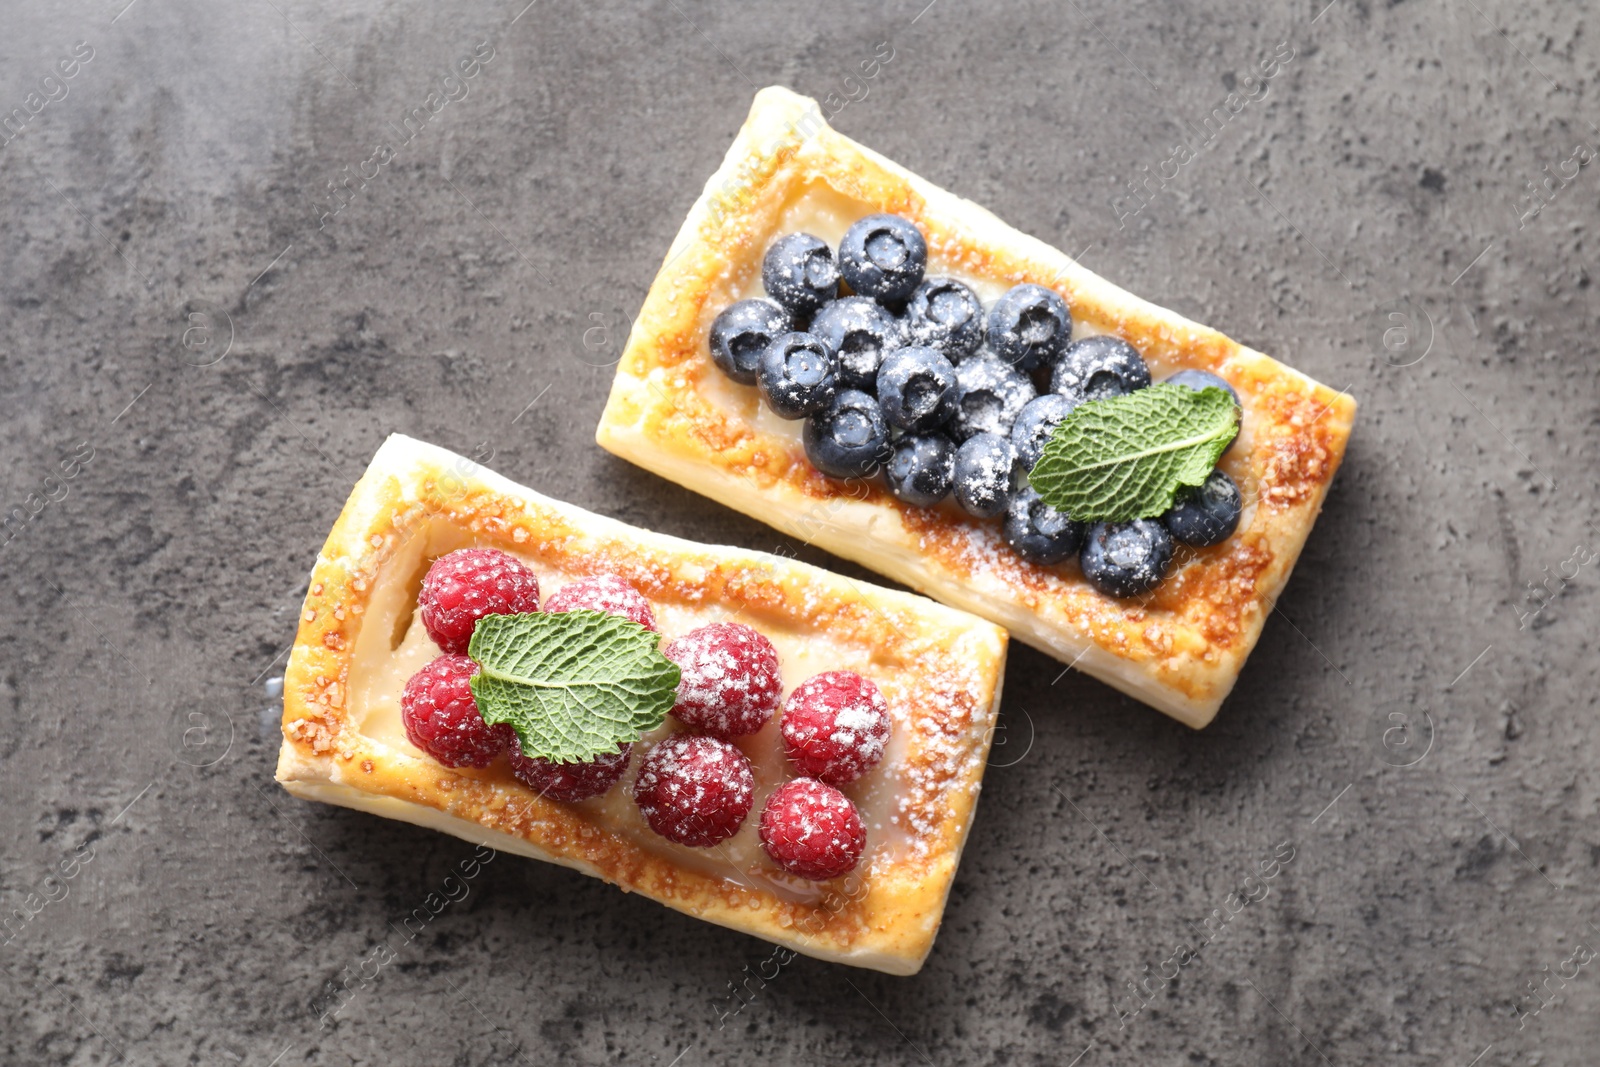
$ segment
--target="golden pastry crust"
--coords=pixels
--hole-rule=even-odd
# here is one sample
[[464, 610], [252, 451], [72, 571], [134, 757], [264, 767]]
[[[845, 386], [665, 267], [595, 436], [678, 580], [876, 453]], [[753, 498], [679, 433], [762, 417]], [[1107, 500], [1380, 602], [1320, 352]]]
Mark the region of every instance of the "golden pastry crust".
[[[1003, 624], [1017, 639], [1082, 669], [1197, 729], [1209, 723], [1234, 683], [1297, 559], [1345, 451], [1356, 408], [1354, 400], [1211, 330], [1124, 292], [1055, 250], [828, 128], [812, 102], [779, 87], [759, 92], [746, 124], [677, 236], [636, 320], [595, 437], [617, 455], [938, 599]], [[1239, 483], [1248, 503], [1238, 532], [1218, 547], [1181, 551], [1171, 575], [1147, 600], [1121, 601], [1095, 592], [1072, 564], [1049, 568], [1024, 561], [1004, 546], [998, 522], [971, 519], [948, 505], [924, 510], [898, 502], [879, 483], [837, 483], [815, 472], [804, 456], [797, 429], [763, 409], [755, 390], [723, 379], [709, 358], [707, 338], [714, 316], [737, 299], [760, 294], [760, 260], [772, 238], [800, 227], [835, 243], [849, 221], [874, 212], [895, 212], [916, 222], [929, 240], [929, 275], [952, 274], [979, 288], [986, 302], [1012, 285], [1030, 281], [1057, 290], [1072, 306], [1076, 334], [1115, 333], [1141, 350], [1157, 379], [1186, 367], [1219, 373], [1238, 391], [1244, 411], [1240, 438], [1221, 464]]]
[[[930, 950], [974, 811], [1000, 696], [1007, 635], [993, 624], [913, 595], [859, 583], [796, 561], [736, 548], [704, 546], [635, 528], [541, 496], [446, 451], [396, 435], [384, 444], [349, 498], [315, 565], [284, 684], [283, 736], [277, 778], [293, 794], [428, 826], [474, 841], [578, 869], [700, 918], [746, 932], [811, 956], [901, 974], [915, 973]], [[737, 614], [774, 638], [791, 688], [816, 658], [873, 676], [890, 700], [895, 732], [884, 763], [846, 793], [879, 774], [894, 794], [859, 804], [883, 818], [856, 873], [830, 883], [803, 883], [756, 861], [725, 864], [710, 850], [685, 850], [651, 834], [627, 796], [638, 762], [606, 798], [572, 805], [545, 800], [516, 781], [503, 760], [487, 770], [446, 768], [412, 748], [395, 726], [398, 690], [412, 666], [401, 657], [437, 654], [419, 625], [411, 632], [417, 585], [430, 558], [467, 544], [500, 548], [528, 561], [545, 585], [600, 571], [620, 573], [652, 600], [665, 638], [704, 622]], [[782, 760], [773, 725], [743, 745], [757, 767], [757, 806], [737, 837], [749, 858], [761, 797], [779, 781], [762, 782], [763, 767]]]

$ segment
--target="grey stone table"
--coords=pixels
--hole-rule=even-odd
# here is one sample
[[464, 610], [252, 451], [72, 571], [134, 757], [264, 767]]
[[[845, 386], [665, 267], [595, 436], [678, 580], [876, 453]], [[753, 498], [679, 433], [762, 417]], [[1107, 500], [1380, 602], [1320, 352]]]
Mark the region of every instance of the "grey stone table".
[[[560, 2], [312, 4], [299, 0], [40, 0], [11, 6], [0, 43], [0, 444], [5, 449], [0, 752], [0, 1062], [7, 1064], [1082, 1064], [1592, 1064], [1600, 1035], [1596, 692], [1596, 212], [1596, 33], [1581, 5], [1473, 0], [1015, 4], [723, 5], [673, 0], [634, 10]], [[900, 979], [799, 959], [757, 983], [771, 949], [552, 866], [497, 857], [415, 939], [393, 926], [473, 854], [457, 839], [287, 797], [273, 783], [278, 679], [311, 563], [351, 484], [390, 431], [494, 456], [489, 464], [556, 497], [691, 538], [771, 548], [861, 573], [605, 455], [591, 441], [611, 373], [581, 335], [635, 311], [672, 235], [763, 84], [846, 98], [839, 128], [1141, 293], [1352, 392], [1363, 405], [1347, 461], [1304, 557], [1235, 693], [1213, 726], [1196, 734], [1020, 646], [1008, 667], [1004, 729], [938, 944], [921, 975]], [[858, 65], [887, 39], [895, 58], [864, 83]], [[327, 988], [348, 973], [355, 995], [332, 1013]]]

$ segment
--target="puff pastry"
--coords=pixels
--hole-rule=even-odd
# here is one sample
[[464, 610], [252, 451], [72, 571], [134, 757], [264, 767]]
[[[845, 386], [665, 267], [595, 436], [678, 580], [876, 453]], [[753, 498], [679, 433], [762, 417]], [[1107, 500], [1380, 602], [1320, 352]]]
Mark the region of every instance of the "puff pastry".
[[[596, 435], [599, 444], [623, 458], [938, 599], [1004, 625], [1017, 639], [1079, 668], [1197, 729], [1210, 722], [1235, 681], [1297, 559], [1344, 453], [1355, 414], [1355, 400], [1224, 336], [1120, 290], [1057, 251], [830, 129], [812, 101], [781, 88], [761, 90], [740, 133], [680, 230], [634, 324]], [[778, 419], [759, 402], [757, 390], [725, 379], [709, 360], [707, 335], [714, 316], [736, 300], [761, 294], [761, 256], [776, 235], [804, 230], [836, 245], [850, 223], [875, 211], [899, 214], [919, 224], [929, 245], [928, 275], [952, 275], [970, 284], [987, 305], [1015, 283], [1031, 282], [1055, 289], [1070, 303], [1076, 337], [1112, 332], [1135, 345], [1158, 379], [1185, 367], [1211, 371], [1230, 381], [1243, 402], [1242, 432], [1221, 465], [1242, 488], [1247, 504], [1238, 533], [1213, 549], [1186, 550], [1165, 581], [1144, 601], [1117, 601], [1093, 590], [1072, 563], [1052, 568], [1023, 561], [1004, 545], [997, 522], [969, 518], [948, 505], [924, 510], [896, 501], [881, 484], [831, 482], [807, 463], [797, 424]]]
[[[973, 814], [1000, 697], [1007, 638], [1000, 627], [918, 596], [863, 584], [790, 559], [735, 548], [700, 545], [643, 530], [538, 495], [447, 451], [399, 435], [388, 438], [351, 494], [315, 565], [284, 685], [283, 739], [276, 778], [295, 796], [356, 808], [579, 870], [692, 915], [824, 959], [900, 974], [915, 973], [931, 947]], [[787, 688], [824, 669], [853, 669], [875, 680], [889, 700], [894, 730], [882, 765], [846, 788], [867, 825], [868, 849], [852, 875], [816, 884], [787, 875], [762, 857], [752, 816], [735, 837], [711, 849], [684, 849], [652, 834], [630, 798], [640, 745], [627, 777], [602, 798], [570, 805], [542, 798], [514, 779], [504, 761], [485, 770], [444, 768], [410, 745], [399, 718], [398, 697], [409, 675], [439, 652], [415, 617], [417, 590], [430, 560], [467, 545], [500, 548], [525, 560], [539, 574], [544, 595], [585, 574], [610, 571], [629, 580], [650, 599], [665, 640], [711, 621], [736, 616], [765, 633], [777, 647]], [[757, 772], [756, 808], [787, 777], [776, 720], [741, 744]], [[646, 743], [673, 730], [671, 718]]]

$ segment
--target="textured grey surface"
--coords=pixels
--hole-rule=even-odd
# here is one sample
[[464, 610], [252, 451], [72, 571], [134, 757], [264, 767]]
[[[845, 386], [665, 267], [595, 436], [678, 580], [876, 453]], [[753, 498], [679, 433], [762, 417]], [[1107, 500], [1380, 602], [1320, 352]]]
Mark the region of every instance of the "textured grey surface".
[[[43, 506], [2, 548], [0, 795], [0, 1059], [4, 1064], [799, 1063], [1589, 1064], [1600, 1036], [1600, 965], [1579, 966], [1600, 939], [1594, 564], [1600, 405], [1593, 352], [1596, 168], [1555, 181], [1535, 216], [1526, 188], [1593, 143], [1597, 44], [1582, 5], [1494, 0], [1271, 4], [1058, 4], [726, 5], [674, 0], [630, 12], [559, 2], [354, 4], [78, 1], [13, 5], [0, 46], [0, 113], [22, 107], [27, 128], [0, 149], [0, 430], [5, 508]], [[553, 867], [501, 856], [410, 943], [393, 928], [472, 853], [454, 838], [286, 797], [272, 782], [277, 712], [270, 697], [315, 553], [361, 468], [391, 430], [493, 456], [490, 465], [557, 497], [681, 535], [767, 548], [782, 542], [765, 528], [611, 459], [591, 443], [610, 374], [580, 335], [636, 309], [672, 235], [763, 84], [834, 93], [885, 38], [897, 55], [836, 120], [842, 130], [1073, 254], [1107, 277], [1355, 393], [1363, 406], [1348, 459], [1286, 596], [1219, 720], [1197, 735], [1026, 649], [1012, 654], [1002, 740], [939, 940], [924, 972], [905, 980], [797, 959], [719, 1027], [732, 983], [761, 968], [770, 948]], [[359, 167], [481, 41], [494, 58], [324, 226], [328, 183]], [[1294, 55], [1136, 215], [1124, 187], [1169, 158], [1283, 41]], [[1165, 960], [1236, 892], [1253, 898], [1173, 981]], [[377, 954], [386, 961], [326, 1027], [327, 988]], [[79, 40], [94, 48], [74, 77], [27, 98]]]

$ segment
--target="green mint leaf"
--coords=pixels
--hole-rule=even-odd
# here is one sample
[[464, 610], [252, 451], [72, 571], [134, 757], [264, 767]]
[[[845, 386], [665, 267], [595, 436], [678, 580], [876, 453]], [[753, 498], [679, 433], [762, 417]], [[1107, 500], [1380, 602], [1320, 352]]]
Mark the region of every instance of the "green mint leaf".
[[630, 620], [595, 610], [484, 616], [476, 624], [467, 653], [480, 667], [469, 683], [485, 722], [510, 724], [520, 740], [523, 755], [559, 762], [587, 762], [660, 725], [675, 702], [680, 669], [659, 651], [659, 635]]
[[1076, 407], [1057, 426], [1029, 475], [1029, 482], [1047, 504], [1079, 521], [1120, 521], [1159, 516], [1171, 507], [1179, 487], [1201, 485], [1238, 431], [1238, 411], [1229, 393], [1215, 386], [1195, 391], [1182, 386], [1159, 384], [1123, 396], [1087, 402]]

